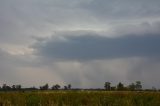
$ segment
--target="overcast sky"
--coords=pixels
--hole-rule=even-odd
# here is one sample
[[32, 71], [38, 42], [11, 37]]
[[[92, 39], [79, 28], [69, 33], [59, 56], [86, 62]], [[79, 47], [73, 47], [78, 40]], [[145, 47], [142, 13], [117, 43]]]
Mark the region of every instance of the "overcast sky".
[[6, 83], [10, 85], [15, 84], [21, 84], [25, 87], [36, 86], [38, 87], [48, 82], [51, 87], [54, 84], [66, 85], [70, 83], [73, 87], [94, 88], [103, 88], [104, 82], [109, 81], [114, 85], [120, 82], [127, 84], [140, 80], [145, 88], [150, 88], [153, 86], [160, 88], [160, 32], [160, 0], [0, 0], [0, 85]]

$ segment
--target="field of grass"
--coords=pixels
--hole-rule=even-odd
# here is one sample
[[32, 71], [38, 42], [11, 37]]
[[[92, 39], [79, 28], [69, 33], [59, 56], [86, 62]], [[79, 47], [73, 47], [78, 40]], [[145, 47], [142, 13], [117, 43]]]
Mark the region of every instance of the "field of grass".
[[0, 92], [0, 106], [160, 106], [160, 93], [158, 92], [140, 92], [118, 91], [93, 91], [36, 91], [32, 92], [26, 91], [28, 92]]

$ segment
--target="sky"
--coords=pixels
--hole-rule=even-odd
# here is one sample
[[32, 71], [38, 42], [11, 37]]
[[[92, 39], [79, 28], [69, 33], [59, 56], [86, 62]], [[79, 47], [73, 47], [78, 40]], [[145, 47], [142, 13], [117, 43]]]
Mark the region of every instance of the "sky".
[[160, 0], [0, 0], [0, 85], [6, 83], [9, 85], [16, 84], [20, 84], [24, 87], [29, 87], [34, 86], [38, 87], [47, 83], [51, 86], [58, 83], [63, 86], [69, 84], [76, 88], [104, 88], [104, 82], [109, 81], [114, 87], [119, 81], [127, 85], [136, 81], [141, 81], [144, 88], [151, 88], [153, 87], [160, 88], [160, 30]]

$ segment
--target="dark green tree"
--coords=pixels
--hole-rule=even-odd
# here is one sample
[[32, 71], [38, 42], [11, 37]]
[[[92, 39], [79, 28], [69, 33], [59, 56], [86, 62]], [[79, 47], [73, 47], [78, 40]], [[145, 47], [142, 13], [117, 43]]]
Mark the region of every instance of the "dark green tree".
[[2, 90], [7, 91], [11, 90], [11, 87], [6, 84], [3, 84], [2, 89]]
[[142, 90], [142, 88], [141, 81], [136, 81], [135, 88], [137, 90]]
[[49, 86], [48, 83], [43, 86], [40, 86], [40, 90], [48, 90]]
[[60, 85], [58, 84], [56, 84], [55, 87], [57, 90], [60, 89]]
[[64, 90], [67, 90], [69, 88], [66, 86], [64, 86]]
[[60, 85], [58, 84], [54, 85], [53, 85], [51, 89], [54, 90], [56, 90], [60, 89]]
[[17, 85], [15, 86], [16, 90], [21, 90], [21, 85]]
[[131, 83], [128, 87], [129, 90], [134, 91], [136, 87], [137, 86], [133, 83]]
[[12, 90], [16, 90], [16, 85], [12, 85]]
[[68, 84], [68, 89], [71, 89], [72, 85], [71, 87], [71, 84]]
[[104, 88], [107, 90], [111, 90], [111, 83], [109, 82], [105, 82]]
[[121, 90], [120, 91], [124, 90], [124, 86], [120, 81], [117, 86], [117, 90]]

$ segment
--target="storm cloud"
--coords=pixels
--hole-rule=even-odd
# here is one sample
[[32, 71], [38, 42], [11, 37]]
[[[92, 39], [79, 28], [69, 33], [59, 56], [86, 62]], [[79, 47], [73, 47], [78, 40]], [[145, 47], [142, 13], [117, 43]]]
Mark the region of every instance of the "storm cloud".
[[73, 36], [67, 36], [66, 38], [65, 36], [63, 40], [54, 40], [50, 39], [44, 43], [37, 44], [34, 49], [35, 49], [37, 54], [54, 59], [79, 60], [90, 60], [109, 59], [119, 58], [138, 57], [149, 57], [156, 58], [160, 56], [160, 47], [159, 49], [160, 43], [160, 37], [159, 35], [155, 35], [137, 36], [131, 35], [113, 38], [95, 35], [85, 35], [77, 36], [71, 35]]
[[64, 85], [69, 83], [73, 84], [73, 87], [103, 87], [104, 81], [111, 81], [113, 85], [121, 81], [126, 84], [140, 79], [143, 83], [144, 87], [148, 88], [152, 86], [160, 87], [159, 80], [160, 82], [159, 75], [160, 63], [159, 59], [160, 55], [159, 43], [160, 39], [160, 0], [82, 0], [15, 0], [0, 0], [0, 86], [4, 83], [13, 84], [21, 84], [25, 86], [38, 86], [46, 83], [53, 84], [57, 83]]

